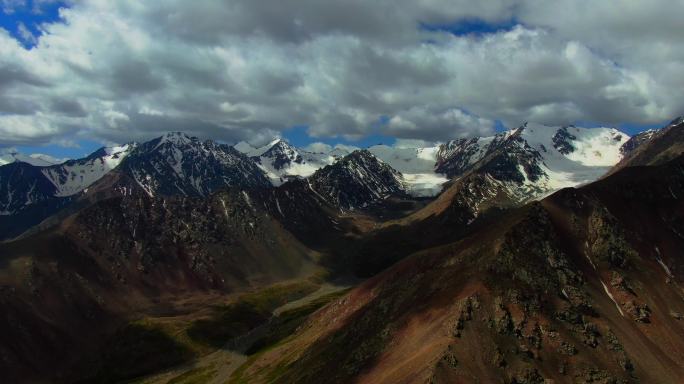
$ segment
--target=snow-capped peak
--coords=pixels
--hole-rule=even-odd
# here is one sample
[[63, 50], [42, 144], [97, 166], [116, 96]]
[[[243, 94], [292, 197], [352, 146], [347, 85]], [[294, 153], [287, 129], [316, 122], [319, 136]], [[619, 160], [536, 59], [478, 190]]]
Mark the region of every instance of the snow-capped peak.
[[669, 123], [668, 127], [679, 125], [683, 123], [684, 123], [684, 115], [682, 116], [680, 116], [674, 119]]
[[68, 160], [68, 158], [59, 159], [49, 155], [39, 153], [27, 155], [23, 154], [13, 148], [2, 152], [0, 150], [0, 166], [3, 165], [15, 162], [20, 162], [27, 163], [34, 166], [43, 167], [60, 164]]
[[[317, 170], [327, 165], [331, 165], [351, 153], [357, 148], [340, 145], [333, 147], [321, 144], [310, 151], [294, 147], [285, 140], [277, 138], [263, 146], [256, 148], [247, 143], [243, 142], [236, 144], [235, 148], [253, 158], [261, 169], [267, 174], [273, 185], [277, 186], [292, 178], [307, 177], [313, 174]], [[421, 148], [417, 147], [399, 147], [383, 145], [374, 145], [367, 150], [376, 157], [402, 173], [410, 194], [417, 196], [434, 196], [440, 192], [443, 184], [448, 180], [445, 176], [435, 171], [439, 146]]]
[[284, 140], [277, 138], [267, 144], [251, 151], [247, 153], [267, 175], [273, 185], [277, 186], [292, 178], [307, 177], [311, 175], [317, 170], [325, 166], [333, 163], [338, 159], [340, 154], [322, 153], [318, 153], [310, 152], [294, 147]]
[[122, 172], [127, 173], [144, 190], [150, 195], [160, 194], [169, 195], [206, 196], [217, 189], [231, 186], [246, 187], [262, 187], [269, 184], [263, 174], [252, 161], [229, 145], [220, 144], [210, 140], [203, 141], [179, 132], [174, 132], [141, 144], [126, 160], [121, 166]]
[[157, 145], [160, 146], [167, 143], [170, 143], [177, 146], [188, 144], [194, 141], [197, 141], [197, 138], [190, 136], [183, 132], [168, 132], [157, 139], [159, 140]]
[[288, 143], [283, 140], [279, 138], [275, 138], [265, 145], [258, 147], [252, 147], [252, 150], [245, 152], [248, 156], [253, 157], [257, 157], [261, 156], [272, 149], [277, 146], [286, 147], [291, 147]]
[[131, 142], [133, 143], [128, 143], [123, 145], [117, 146], [105, 147], [103, 148], [106, 154], [109, 155], [113, 155], [125, 152], [127, 152], [131, 149], [138, 145], [136, 144], [138, 143]]
[[[457, 177], [475, 167], [485, 166], [484, 172], [492, 172], [498, 180], [526, 185], [527, 196], [539, 197], [560, 188], [577, 186], [597, 179], [602, 176], [622, 158], [621, 147], [630, 137], [614, 128], [582, 128], [571, 126], [553, 127], [530, 123], [519, 128], [500, 133], [490, 137], [455, 140], [442, 145], [438, 154], [438, 170], [446, 173], [451, 177]], [[488, 164], [480, 164], [484, 160]]]
[[56, 189], [55, 196], [69, 196], [80, 192], [94, 183], [120, 164], [123, 160], [138, 144], [133, 143], [118, 146], [103, 147], [87, 157], [82, 159], [70, 160], [58, 166], [47, 167], [42, 169], [42, 173], [55, 185]]
[[310, 187], [320, 196], [337, 206], [345, 210], [350, 209], [364, 208], [370, 205], [381, 202], [391, 196], [406, 196], [406, 186], [400, 173], [376, 157], [369, 150], [356, 150], [334, 164], [323, 168], [315, 172], [309, 180]]

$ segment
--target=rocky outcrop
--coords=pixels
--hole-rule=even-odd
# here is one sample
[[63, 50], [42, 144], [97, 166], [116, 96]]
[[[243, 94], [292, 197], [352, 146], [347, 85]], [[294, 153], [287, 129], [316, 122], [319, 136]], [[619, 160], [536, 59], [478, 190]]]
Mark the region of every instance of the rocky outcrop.
[[358, 150], [345, 157], [334, 164], [325, 167], [315, 172], [307, 181], [314, 191], [335, 207], [345, 210], [363, 209], [382, 202], [389, 197], [408, 197], [401, 174], [388, 165], [379, 160], [367, 150]]

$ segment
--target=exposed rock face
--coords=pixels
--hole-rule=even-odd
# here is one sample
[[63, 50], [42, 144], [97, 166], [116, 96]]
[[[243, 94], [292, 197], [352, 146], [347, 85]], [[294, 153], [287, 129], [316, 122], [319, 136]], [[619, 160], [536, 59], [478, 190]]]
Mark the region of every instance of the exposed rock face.
[[359, 150], [354, 152], [332, 165], [324, 167], [312, 175], [308, 182], [313, 190], [333, 205], [345, 210], [350, 210], [369, 207], [371, 205], [379, 203], [391, 196], [407, 197], [406, 188], [402, 180], [401, 174], [386, 164], [380, 161], [367, 150]]
[[444, 173], [450, 177], [454, 177], [464, 173], [476, 162], [480, 160], [486, 152], [487, 148], [483, 148], [479, 142], [481, 138], [471, 138], [469, 139], [461, 139], [450, 141], [440, 147], [437, 157], [438, 157], [437, 168], [438, 172]]
[[507, 137], [501, 138], [500, 142], [496, 140], [490, 146], [496, 150], [490, 153], [478, 170], [480, 172], [485, 172], [492, 175], [496, 179], [505, 182], [511, 182], [522, 184], [527, 180], [534, 182], [538, 181], [544, 174], [540, 165], [543, 159], [540, 153], [534, 149], [521, 137], [520, 132], [524, 129], [520, 127], [519, 131]]
[[0, 167], [0, 214], [5, 215], [10, 215], [25, 209], [30, 205], [39, 203], [55, 197], [56, 187], [49, 180], [45, 178], [40, 169], [27, 163], [20, 162], [16, 162]]
[[151, 196], [158, 195], [171, 196], [175, 195], [186, 196], [206, 196], [215, 191], [227, 187], [250, 188], [266, 187], [270, 185], [263, 172], [247, 157], [230, 146], [208, 141], [202, 142], [198, 139], [178, 132], [169, 134], [142, 144], [131, 153], [119, 167], [119, 171], [128, 175]]
[[575, 149], [571, 141], [577, 140], [577, 137], [573, 135], [568, 132], [568, 127], [563, 127], [557, 131], [552, 138], [553, 145], [559, 152], [563, 154], [567, 154], [572, 153]]
[[[209, 199], [191, 199], [177, 197], [152, 199], [141, 196], [136, 196], [108, 199], [90, 207], [77, 214], [69, 230], [79, 243], [110, 261], [113, 275], [122, 276], [127, 280], [156, 276], [162, 278], [166, 274], [207, 287], [222, 288], [244, 286], [247, 282], [243, 280], [252, 270], [275, 279], [279, 274], [295, 276], [305, 258], [302, 249], [287, 248], [289, 244], [277, 240], [281, 230], [259, 207], [253, 205], [249, 196], [244, 192], [235, 191], [216, 194]], [[268, 258], [277, 254], [283, 257], [275, 261]], [[293, 262], [289, 266], [287, 260], [291, 253]], [[226, 265], [226, 260], [234, 260]], [[181, 271], [191, 276], [183, 276]], [[282, 261], [282, 265], [273, 264]]]
[[624, 167], [646, 165], [655, 165], [662, 164], [678, 157], [684, 152], [684, 118], [680, 117], [671, 122], [668, 126], [658, 130], [647, 131], [637, 135], [623, 146], [622, 150], [625, 156], [614, 168], [613, 172]]
[[633, 136], [626, 142], [621, 146], [620, 151], [624, 158], [630, 157], [636, 150], [644, 144], [648, 142], [657, 134], [658, 130], [649, 130], [647, 131], [641, 132]]
[[56, 197], [57, 187], [45, 177], [40, 168], [23, 162], [15, 162], [0, 167], [0, 240], [11, 238], [19, 235], [29, 228], [37, 224], [70, 203], [72, 199], [68, 197], [64, 198]]
[[455, 140], [441, 146], [438, 155], [437, 170], [453, 178], [458, 178], [473, 172], [490, 175], [494, 180], [506, 185], [512, 195], [517, 196], [520, 203], [536, 199], [563, 187], [572, 187], [598, 179], [620, 160], [621, 156], [619, 149], [629, 137], [614, 129], [605, 128], [587, 129], [572, 126], [560, 127], [550, 127], [533, 124], [526, 124], [516, 129], [501, 133], [491, 137]]
[[[261, 148], [253, 148], [244, 142], [237, 146], [240, 150], [210, 141], [203, 142], [179, 132], [173, 132], [140, 145], [133, 143], [117, 147], [103, 148], [87, 157], [33, 170], [24, 183], [11, 183], [4, 188], [9, 190], [0, 198], [1, 213], [12, 216], [24, 210], [14, 229], [2, 237], [13, 237], [81, 197], [82, 193], [114, 170], [130, 176], [132, 184], [119, 186], [128, 190], [139, 187], [152, 195], [206, 196], [225, 187], [262, 188], [280, 185], [289, 180], [313, 176], [314, 172], [341, 159], [347, 152], [346, 148], [338, 147], [327, 153], [315, 153], [296, 148], [282, 140], [276, 140]], [[360, 197], [357, 201], [345, 201], [348, 197], [341, 196], [340, 208], [363, 208], [365, 203], [374, 204], [383, 197], [391, 195], [433, 196], [441, 191], [447, 176], [459, 178], [473, 172], [489, 175], [520, 202], [529, 201], [561, 187], [592, 181], [602, 175], [603, 168], [592, 166], [596, 159], [584, 159], [598, 156], [601, 164], [613, 163], [612, 149], [622, 136], [611, 130], [599, 129], [602, 140], [593, 140], [588, 130], [572, 127], [556, 128], [531, 125], [489, 137], [455, 140], [438, 147], [408, 149], [374, 145], [371, 150], [396, 168], [406, 171], [407, 175], [394, 172], [395, 176], [381, 178], [376, 184], [362, 187], [375, 196]], [[576, 174], [561, 160], [587, 162], [591, 167]], [[9, 219], [0, 216], [0, 228], [9, 227]], [[11, 168], [0, 172], [0, 179], [8, 179]], [[326, 188], [335, 193], [343, 190], [328, 183]], [[387, 172], [377, 169], [370, 172]], [[361, 183], [358, 177], [353, 183]], [[38, 204], [29, 210], [25, 208]], [[592, 147], [598, 141], [600, 145]]]
[[308, 177], [312, 175], [315, 171], [333, 163], [350, 152], [339, 147], [327, 153], [316, 153], [295, 147], [281, 139], [277, 139], [260, 148], [255, 148], [243, 142], [236, 145], [236, 148], [252, 159], [266, 175], [270, 181], [275, 186], [279, 186], [288, 181]]
[[256, 161], [260, 162], [265, 161], [262, 158], [271, 160], [272, 167], [277, 170], [281, 170], [286, 167], [292, 164], [302, 164], [304, 160], [303, 156], [293, 147], [283, 141], [279, 141], [260, 156], [254, 157]]

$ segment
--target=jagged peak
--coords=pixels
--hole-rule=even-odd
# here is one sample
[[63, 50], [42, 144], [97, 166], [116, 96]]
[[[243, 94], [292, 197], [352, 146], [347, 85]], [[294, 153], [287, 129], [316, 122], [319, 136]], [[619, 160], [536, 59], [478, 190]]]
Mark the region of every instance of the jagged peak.
[[668, 126], [671, 127], [682, 125], [684, 122], [684, 115], [683, 115], [674, 119], [670, 122]]
[[103, 147], [103, 148], [107, 154], [111, 155], [112, 154], [129, 151], [134, 149], [139, 145], [136, 141], [132, 141], [121, 145], [116, 145], [105, 147]]
[[283, 139], [279, 138], [275, 138], [266, 146], [271, 147], [278, 145], [282, 145], [284, 143], [286, 143]]
[[269, 151], [276, 150], [293, 150], [297, 149], [286, 141], [281, 139], [276, 139], [278, 140], [273, 141], [270, 145]]
[[69, 161], [89, 160], [113, 155], [115, 156], [118, 154], [129, 152], [137, 147], [138, 143], [134, 142], [130, 142], [122, 145], [116, 145], [104, 146], [99, 148], [83, 159], [73, 159]]
[[345, 156], [337, 162], [322, 169], [321, 171], [328, 169], [344, 169], [347, 173], [350, 169], [365, 168], [371, 172], [384, 173], [390, 173], [393, 177], [398, 178], [402, 177], [400, 172], [393, 168], [388, 164], [384, 162], [372, 153], [366, 149], [358, 149]]
[[268, 143], [262, 146], [253, 149], [246, 154], [253, 157], [261, 156], [271, 151], [290, 149], [294, 150], [295, 148], [288, 143], [284, 140], [280, 138], [275, 138]]
[[359, 163], [376, 162], [379, 164], [385, 164], [384, 162], [368, 150], [366, 149], [357, 149], [343, 157], [339, 162], [340, 164], [351, 163]]
[[376, 158], [369, 150], [365, 149], [359, 149], [353, 151], [344, 158]]
[[515, 135], [521, 135], [528, 127], [528, 123], [530, 123], [526, 121], [520, 126], [516, 128], [510, 130], [506, 132], [506, 137], [509, 137]]
[[177, 145], [181, 145], [186, 144], [193, 142], [197, 142], [198, 140], [197, 138], [189, 135], [183, 132], [176, 131], [174, 132], [170, 132], [166, 133], [159, 138], [159, 144], [170, 143]]
[[145, 152], [158, 150], [173, 147], [182, 147], [190, 145], [193, 146], [200, 146], [204, 144], [196, 137], [191, 136], [183, 132], [175, 131], [173, 132], [168, 132], [154, 139], [147, 141], [136, 147], [137, 150]]

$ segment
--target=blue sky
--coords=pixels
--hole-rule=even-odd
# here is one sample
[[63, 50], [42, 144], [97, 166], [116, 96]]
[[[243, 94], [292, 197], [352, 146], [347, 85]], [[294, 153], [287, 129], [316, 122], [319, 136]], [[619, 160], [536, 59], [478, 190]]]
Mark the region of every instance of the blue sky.
[[27, 48], [31, 48], [35, 45], [32, 41], [25, 39], [20, 32], [20, 25], [24, 25], [36, 38], [41, 35], [40, 25], [43, 23], [50, 23], [59, 20], [59, 9], [65, 6], [64, 2], [59, 1], [35, 3], [29, 0], [25, 5], [18, 5], [12, 8], [0, 12], [0, 27], [6, 30]]
[[392, 137], [380, 134], [371, 134], [357, 140], [348, 140], [342, 137], [326, 138], [322, 137], [318, 138], [311, 137], [307, 132], [308, 127], [303, 126], [298, 127], [294, 127], [284, 132], [283, 137], [290, 143], [299, 147], [303, 147], [311, 143], [320, 142], [333, 146], [339, 144], [350, 145], [363, 148], [378, 144], [393, 145], [396, 141], [396, 139]]
[[447, 32], [456, 36], [475, 35], [481, 35], [510, 30], [517, 25], [520, 25], [520, 22], [514, 19], [496, 22], [487, 22], [481, 19], [465, 19], [467, 20], [462, 20], [457, 23], [445, 24], [421, 24], [421, 29], [428, 31], [438, 31]]
[[[557, 48], [553, 45], [558, 43], [561, 48], [564, 48], [563, 39], [575, 41], [579, 41], [583, 36], [576, 37], [570, 36], [562, 36], [557, 39], [562, 43], [553, 40], [547, 41], [534, 34], [534, 30], [537, 26], [532, 25], [534, 18], [529, 18], [513, 16], [509, 16], [487, 18], [487, 20], [503, 20], [496, 22], [486, 22], [484, 18], [480, 18], [473, 16], [462, 18], [457, 22], [452, 23], [430, 22], [424, 22], [416, 16], [415, 20], [410, 17], [405, 20], [410, 23], [413, 23], [413, 27], [418, 31], [433, 33], [437, 36], [439, 34], [445, 32], [449, 35], [458, 38], [462, 37], [466, 38], [474, 36], [475, 38], [487, 35], [497, 35], [504, 34], [513, 30], [518, 26], [529, 27], [529, 31], [525, 31], [527, 34], [525, 38], [530, 40], [541, 39], [535, 44], [550, 44], [544, 49], [552, 50]], [[23, 45], [27, 49], [33, 49], [36, 41], [27, 36], [25, 32], [21, 32], [24, 26], [36, 38], [40, 36], [42, 32], [40, 26], [43, 23], [59, 22], [60, 20], [58, 11], [60, 7], [64, 7], [66, 3], [62, 1], [49, 1], [44, 0], [35, 2], [31, 0], [21, 1], [7, 1], [3, 2], [0, 0], [0, 4], [6, 4], [5, 8], [0, 11], [0, 27], [6, 30]], [[288, 129], [282, 130], [279, 134], [293, 144], [299, 146], [305, 146], [314, 142], [322, 142], [330, 145], [341, 144], [351, 145], [361, 147], [365, 147], [376, 144], [384, 144], [391, 145], [396, 142], [395, 138], [391, 136], [392, 132], [396, 132], [390, 129], [387, 118], [383, 118], [379, 124], [368, 124], [364, 127], [348, 127], [349, 132], [342, 132], [341, 130], [339, 135], [329, 136], [324, 136], [332, 131], [328, 128], [316, 132], [316, 126], [308, 127], [305, 125], [298, 125]], [[88, 132], [88, 128], [78, 134], [71, 137], [63, 137], [54, 138], [53, 142], [66, 142], [69, 140], [76, 145], [65, 147], [53, 144], [49, 145], [39, 145], [40, 141], [36, 140], [36, 145], [14, 145], [0, 142], [0, 150], [5, 146], [15, 147], [20, 151], [24, 153], [43, 153], [60, 158], [65, 157], [80, 157], [92, 152], [102, 145], [102, 141], [98, 140], [96, 135], [83, 132]], [[436, 131], [435, 126], [439, 127], [440, 121], [429, 120], [433, 116], [445, 111], [437, 109], [444, 106], [436, 108], [434, 113], [429, 107], [435, 104], [435, 100], [425, 100], [417, 100], [416, 105], [420, 107], [429, 106], [421, 111], [426, 115], [415, 116], [410, 114], [410, 111], [402, 116], [406, 121], [414, 118], [415, 125], [422, 129], [432, 123], [431, 130]], [[613, 124], [618, 128], [631, 135], [646, 129], [662, 127], [670, 121], [674, 116], [670, 118], [657, 123], [645, 124], [625, 123], [619, 124]], [[486, 117], [490, 127], [493, 122], [495, 131], [499, 132], [508, 128], [513, 128], [514, 126], [510, 124], [507, 128], [501, 120], [505, 120], [504, 116], [493, 112], [494, 108], [487, 108], [483, 109], [481, 105], [479, 110], [480, 114], [487, 113], [491, 115]], [[381, 36], [376, 36], [372, 39], [368, 39], [368, 42], [364, 41], [363, 35], [359, 35], [363, 43], [368, 44], [368, 48], [360, 53], [374, 52], [373, 50], [381, 51], [385, 48], [384, 46], [376, 47], [372, 46], [379, 41], [383, 41], [387, 37], [387, 40], [392, 42], [386, 46], [390, 47], [397, 42], [393, 37]], [[386, 84], [374, 85], [375, 78], [371, 77], [370, 81], [365, 78], [365, 82], [369, 83], [369, 88], [357, 91], [363, 95], [369, 95], [376, 89], [373, 87], [382, 87]], [[514, 121], [515, 126], [522, 124], [527, 117], [523, 114], [513, 114], [507, 117], [509, 122]], [[591, 121], [576, 121], [571, 123], [580, 126], [610, 126], [610, 124], [599, 124], [595, 123]], [[336, 89], [321, 89], [322, 98], [328, 98], [341, 97], [334, 95]], [[254, 108], [257, 112], [255, 115], [259, 118], [262, 116], [268, 116], [269, 110], [260, 105]], [[388, 68], [393, 69], [411, 69], [410, 66], [404, 66], [405, 63], [397, 63], [388, 62]], [[444, 82], [440, 83], [433, 80], [426, 76], [425, 77], [427, 83], [426, 87], [442, 87]], [[145, 20], [136, 18], [140, 15], [119, 15], [124, 19], [133, 23], [137, 20]], [[404, 92], [405, 95], [411, 93], [416, 89], [416, 85], [407, 81], [407, 87]], [[318, 35], [325, 36], [325, 33], [313, 28], [310, 37], [314, 41]], [[340, 107], [357, 108], [354, 106], [344, 105], [345, 98], [334, 99], [336, 105], [340, 104]], [[70, 38], [79, 39], [88, 35], [87, 31], [79, 31]], [[126, 130], [122, 130], [123, 133], [115, 140], [122, 141], [130, 140], [134, 137], [127, 138]], [[360, 13], [356, 11], [349, 11], [355, 15], [349, 29], [358, 24], [356, 19]], [[385, 60], [391, 57], [391, 53], [387, 53], [380, 55], [372, 59]], [[288, 41], [284, 41], [294, 47], [301, 43], [297, 40], [297, 36], [293, 35], [293, 41]], [[356, 134], [362, 132], [360, 139], [356, 140], [344, 139], [352, 134]], [[265, 68], [265, 73], [264, 78], [267, 80], [271, 78], [267, 77], [272, 75], [273, 68]], [[165, 63], [152, 63], [154, 71], [165, 69], [159, 67]], [[202, 135], [205, 138], [210, 138], [213, 131], [204, 131]], [[272, 52], [278, 52], [277, 49], [267, 47], [265, 52], [269, 55]], [[302, 57], [315, 57], [319, 52], [312, 54], [307, 52], [307, 54], [299, 55]], [[351, 79], [348, 84], [364, 84], [357, 79]], [[299, 64], [303, 66], [303, 71], [307, 72], [309, 70], [308, 63]], [[124, 52], [114, 58], [128, 57], [129, 52]], [[190, 84], [186, 89], [190, 93], [197, 84]], [[127, 128], [129, 133], [136, 131], [135, 124]], [[377, 114], [368, 106], [369, 116], [377, 116]], [[274, 35], [270, 37], [275, 41], [281, 38], [286, 38], [278, 35]], [[451, 133], [446, 135], [442, 134], [441, 141], [450, 138]], [[76, 75], [72, 74], [63, 80], [69, 82]], [[553, 29], [543, 25], [542, 29], [555, 33]], [[130, 11], [137, 9], [136, 7], [121, 7], [121, 9], [126, 9]], [[561, 19], [547, 18], [540, 18], [543, 20], [548, 20], [555, 22]], [[96, 123], [92, 131], [97, 131], [102, 132], [103, 129], [98, 128]], [[325, 54], [336, 53], [335, 49], [324, 51]], [[286, 57], [286, 65], [280, 64], [280, 67], [288, 66], [290, 57]], [[378, 81], [384, 81], [381, 73], [377, 75]], [[339, 95], [348, 95], [347, 91], [342, 89]], [[441, 132], [450, 132], [449, 127], [444, 127]], [[246, 9], [251, 6], [258, 7], [257, 3], [253, 5], [249, 2], [244, 3], [249, 4]], [[469, 131], [460, 131], [466, 134], [474, 132], [474, 128]], [[455, 70], [456, 76], [452, 75], [452, 78], [460, 76], [460, 72]], [[11, 9], [7, 8], [7, 4], [16, 4]], [[149, 23], [149, 19], [147, 24], [143, 24], [140, 26], [144, 30]], [[195, 74], [182, 79], [194, 79]], [[249, 84], [253, 83], [252, 77], [247, 77]], [[264, 95], [249, 95], [256, 99]], [[571, 28], [570, 31], [582, 31], [582, 29]], [[285, 18], [287, 15], [288, 9], [282, 11]], [[452, 96], [461, 97], [455, 90]], [[630, 102], [629, 95], [623, 95], [626, 100]], [[315, 138], [308, 134], [308, 131], [315, 133]], [[456, 104], [463, 112], [467, 109], [459, 107], [462, 104]], [[437, 103], [442, 102], [444, 105], [444, 100], [436, 99]], [[266, 113], [262, 115], [258, 112], [263, 109]], [[588, 51], [592, 53], [600, 51], [592, 49]], [[400, 24], [396, 24], [397, 29], [403, 28]], [[108, 63], [109, 56], [102, 59]], [[346, 31], [352, 35], [355, 31], [350, 30]], [[267, 101], [262, 104], [269, 106], [270, 102]], [[455, 101], [452, 103], [462, 103], [465, 101]], [[502, 111], [512, 110], [511, 109], [501, 108]], [[276, 126], [278, 122], [268, 122]], [[552, 65], [548, 68], [554, 68], [555, 63], [551, 63]], [[250, 49], [259, 47], [249, 45]], [[629, 87], [618, 88], [621, 89], [633, 89]], [[237, 22], [245, 18], [238, 17]], [[230, 22], [216, 24], [220, 26]], [[512, 40], [508, 38], [503, 40], [504, 42]], [[3, 118], [3, 112], [0, 112], [0, 118]], [[527, 94], [520, 93], [521, 98]], [[260, 27], [267, 24], [256, 24]], [[341, 84], [346, 84], [346, 81], [340, 81]], [[74, 99], [78, 98], [81, 95], [75, 95]], [[279, 113], [274, 113], [273, 116], [279, 116]], [[106, 14], [102, 10], [98, 10], [102, 14]], [[608, 14], [612, 16], [616, 14], [611, 12]], [[292, 62], [293, 66], [297, 65], [297, 62]], [[639, 116], [636, 112], [631, 116]], [[151, 15], [154, 15], [154, 12], [147, 12]], [[293, 119], [295, 124], [299, 119]], [[316, 26], [315, 21], [310, 24]], [[396, 35], [390, 31], [389, 35]], [[400, 115], [403, 111], [396, 111]], [[163, 130], [163, 127], [159, 127], [159, 131]], [[240, 0], [235, 0], [236, 3], [240, 3]], [[434, 14], [432, 11], [425, 14]], [[630, 25], [633, 24], [633, 20], [630, 20]], [[280, 33], [283, 31], [277, 30], [276, 33]], [[649, 60], [649, 63], [658, 61]], [[148, 126], [146, 132], [151, 130]], [[635, 50], [630, 48], [630, 53]], [[415, 9], [416, 13], [421, 9]], [[564, 25], [560, 25], [559, 31]], [[215, 33], [222, 33], [224, 31], [219, 31]], [[345, 52], [341, 48], [339, 52]], [[295, 55], [291, 58], [295, 61]], [[594, 108], [594, 110], [600, 110], [600, 108]], [[471, 115], [470, 112], [466, 112], [467, 115]], [[51, 140], [43, 140], [43, 142], [47, 142]], [[97, 12], [92, 15], [98, 16]], [[338, 29], [334, 32], [339, 34]], [[496, 55], [491, 58], [497, 59]], [[440, 69], [439, 65], [434, 68]], [[431, 129], [425, 128], [426, 132]], [[412, 26], [408, 24], [409, 30]], [[333, 62], [338, 62], [340, 61], [330, 60]], [[325, 8], [319, 11], [324, 12]], [[80, 20], [87, 20], [86, 17]], [[36, 49], [43, 49], [42, 46]], [[193, 130], [190, 126], [188, 130]], [[83, 137], [90, 138], [84, 140]], [[486, 72], [483, 68], [482, 73]], [[276, 85], [281, 83], [274, 82]], [[150, 6], [149, 3], [144, 6]], [[188, 15], [192, 12], [186, 12]], [[312, 43], [308, 46], [314, 46]], [[420, 77], [424, 75], [419, 73]], [[417, 83], [418, 88], [421, 85]], [[387, 88], [392, 90], [391, 86]], [[620, 121], [615, 119], [611, 121]], [[430, 136], [425, 139], [431, 139]], [[367, 29], [362, 32], [366, 33]], [[562, 68], [561, 65], [556, 67]], [[162, 102], [160, 105], [165, 106]], [[488, 77], [487, 73], [484, 77]], [[563, 93], [562, 97], [566, 97]], [[452, 102], [449, 98], [448, 102]], [[37, 7], [38, 3], [41, 6]], [[304, 20], [305, 24], [306, 27], [306, 20]], [[214, 33], [210, 30], [209, 33]], [[269, 33], [269, 30], [264, 33]], [[434, 48], [439, 50], [439, 47]], [[524, 84], [524, 81], [519, 82]], [[396, 95], [391, 95], [396, 98]], [[646, 46], [650, 46], [648, 43]], [[160, 93], [163, 93], [163, 89]]]

